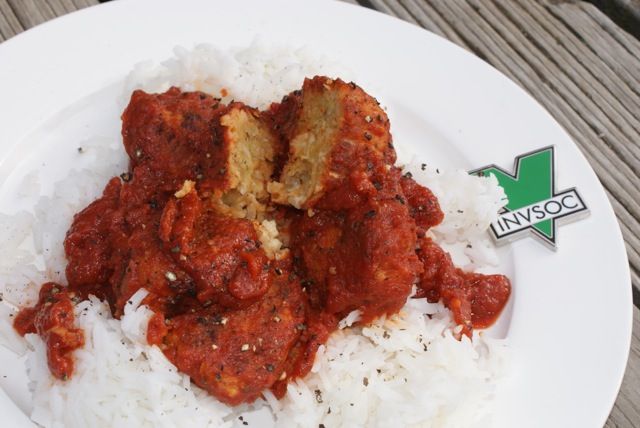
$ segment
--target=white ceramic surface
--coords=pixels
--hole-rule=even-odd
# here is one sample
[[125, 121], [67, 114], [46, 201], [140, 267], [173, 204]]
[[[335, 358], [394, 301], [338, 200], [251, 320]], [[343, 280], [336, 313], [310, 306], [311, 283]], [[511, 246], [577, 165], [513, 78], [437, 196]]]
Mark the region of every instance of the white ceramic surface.
[[[257, 34], [267, 41], [311, 46], [341, 62], [358, 76], [358, 83], [387, 104], [395, 143], [399, 149], [443, 167], [475, 168], [494, 162], [510, 170], [515, 156], [552, 143], [556, 146], [557, 188], [577, 187], [592, 212], [588, 219], [559, 228], [559, 249], [555, 253], [529, 238], [512, 244], [501, 254], [515, 287], [511, 307], [501, 322], [501, 330], [509, 337], [513, 358], [513, 374], [496, 398], [500, 404], [495, 423], [501, 427], [602, 427], [614, 402], [624, 373], [630, 341], [632, 307], [629, 271], [622, 237], [610, 204], [592, 169], [569, 137], [539, 104], [495, 69], [447, 41], [417, 27], [367, 9], [333, 1], [293, 1], [121, 0], [67, 15], [33, 29], [0, 45], [0, 211], [15, 209], [17, 184], [26, 173], [38, 167], [52, 181], [63, 177], [66, 169], [74, 162], [73, 150], [94, 135], [111, 142], [119, 136], [119, 113], [116, 102], [124, 76], [139, 60], [168, 58], [174, 45], [188, 46], [205, 41], [220, 46], [247, 45]], [[30, 408], [23, 363], [8, 351], [0, 349], [0, 369], [8, 378], [0, 378], [0, 410], [7, 427], [31, 426], [23, 412]]]

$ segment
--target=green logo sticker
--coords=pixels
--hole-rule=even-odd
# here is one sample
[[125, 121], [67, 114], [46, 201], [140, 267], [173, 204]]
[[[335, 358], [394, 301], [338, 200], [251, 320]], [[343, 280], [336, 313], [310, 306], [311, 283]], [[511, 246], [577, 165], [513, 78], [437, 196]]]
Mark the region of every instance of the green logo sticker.
[[577, 219], [588, 214], [588, 208], [575, 188], [556, 192], [555, 183], [554, 147], [550, 146], [538, 150], [517, 156], [515, 160], [514, 173], [512, 174], [495, 165], [491, 165], [471, 171], [470, 174], [482, 176], [494, 175], [508, 197], [508, 203], [501, 212], [497, 220], [490, 225], [491, 233], [496, 243], [501, 244], [532, 234], [552, 249], [557, 249], [557, 224]]

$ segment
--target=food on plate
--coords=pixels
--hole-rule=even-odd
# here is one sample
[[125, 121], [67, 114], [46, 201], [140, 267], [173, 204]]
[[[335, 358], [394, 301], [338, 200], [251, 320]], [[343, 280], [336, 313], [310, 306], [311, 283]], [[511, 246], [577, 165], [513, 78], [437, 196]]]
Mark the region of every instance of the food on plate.
[[75, 318], [73, 312], [73, 292], [69, 292], [54, 283], [46, 283], [41, 287], [37, 304], [32, 308], [23, 309], [15, 319], [14, 326], [19, 334], [37, 333], [47, 345], [47, 357], [52, 374], [57, 378], [65, 380], [69, 378], [73, 372], [74, 362], [72, 355], [73, 351], [84, 345], [84, 335], [82, 331], [74, 326]]
[[303, 87], [261, 111], [237, 102], [226, 103], [205, 93], [174, 88], [156, 95], [135, 90], [122, 117], [122, 138], [129, 160], [129, 171], [108, 181], [102, 196], [76, 215], [64, 241], [67, 286], [52, 284], [43, 285], [40, 303], [19, 313], [15, 326], [20, 333], [37, 332], [47, 342], [50, 372], [61, 380], [73, 376], [72, 350], [82, 346], [81, 331], [74, 327], [73, 300], [86, 300], [92, 294], [106, 301], [115, 317], [122, 317], [134, 295], [144, 289], [147, 294], [143, 301], [154, 313], [147, 326], [147, 343], [156, 344], [175, 366], [216, 398], [231, 405], [254, 401], [270, 388], [277, 397], [283, 397], [289, 382], [310, 372], [317, 352], [345, 318], [357, 313], [360, 326], [400, 311], [417, 284], [418, 294], [433, 302], [440, 300], [451, 310], [462, 334], [471, 337], [473, 329], [489, 327], [501, 313], [510, 295], [510, 281], [504, 276], [462, 272], [429, 236], [429, 229], [440, 223], [444, 216], [434, 195], [397, 166], [388, 117], [375, 99], [353, 83], [318, 76], [304, 81]]
[[[271, 183], [269, 189], [275, 202], [286, 204], [303, 209], [315, 206], [325, 206], [331, 202], [317, 203], [326, 193], [336, 197], [335, 191], [348, 184], [355, 168], [363, 174], [374, 166], [392, 165], [395, 161], [395, 152], [391, 143], [388, 118], [377, 101], [354, 84], [319, 76], [305, 81], [301, 93], [292, 93], [284, 103], [298, 104], [295, 114], [285, 113], [285, 125], [289, 130], [286, 139], [288, 143], [288, 154], [286, 163], [278, 181]], [[335, 201], [340, 208], [346, 201]]]

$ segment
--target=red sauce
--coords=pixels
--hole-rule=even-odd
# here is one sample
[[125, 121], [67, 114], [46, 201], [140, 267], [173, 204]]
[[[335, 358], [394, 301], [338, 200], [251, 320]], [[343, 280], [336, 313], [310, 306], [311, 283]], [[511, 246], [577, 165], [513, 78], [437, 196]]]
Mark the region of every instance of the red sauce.
[[[83, 345], [83, 333], [74, 326], [72, 297], [86, 298], [91, 293], [108, 302], [115, 317], [120, 317], [129, 298], [142, 287], [150, 292], [143, 302], [155, 312], [148, 324], [147, 342], [158, 345], [179, 370], [189, 375], [195, 383], [223, 401], [232, 405], [255, 400], [265, 388], [271, 388], [277, 396], [283, 396], [288, 380], [305, 375], [310, 370], [318, 347], [326, 341], [342, 317], [356, 309], [361, 311], [364, 324], [382, 315], [396, 313], [404, 304], [414, 284], [420, 286], [420, 295], [432, 301], [442, 300], [466, 334], [493, 324], [509, 297], [510, 285], [506, 276], [466, 273], [455, 267], [449, 256], [424, 234], [444, 218], [434, 194], [391, 166], [395, 158], [391, 144], [382, 156], [366, 146], [344, 143], [331, 160], [338, 170], [351, 171], [345, 183], [329, 190], [311, 212], [282, 208], [275, 213], [281, 223], [288, 225], [290, 256], [274, 262], [265, 255], [252, 222], [220, 215], [214, 204], [225, 185], [225, 150], [217, 120], [229, 108], [202, 93], [183, 93], [174, 88], [161, 95], [149, 95], [137, 90], [123, 116], [123, 141], [130, 160], [130, 171], [109, 181], [101, 197], [76, 215], [65, 240], [68, 287], [44, 284], [36, 307], [21, 310], [14, 323], [19, 333], [37, 333], [46, 341], [50, 369], [57, 378], [68, 379], [73, 370], [72, 351]], [[286, 151], [288, 117], [296, 114], [295, 93], [284, 104], [272, 106], [269, 120]], [[173, 196], [186, 179], [196, 182], [195, 189], [179, 198]], [[276, 171], [282, 167], [283, 155], [276, 156]]]
[[437, 302], [442, 299], [443, 303], [452, 311], [456, 323], [463, 326], [463, 333], [470, 336], [473, 328], [486, 328], [493, 324], [506, 304], [510, 295], [511, 286], [508, 278], [503, 275], [486, 275], [475, 273], [467, 273], [454, 266], [450, 256], [429, 238], [421, 238], [418, 254], [425, 268], [418, 283], [419, 291], [416, 297], [426, 297], [429, 302]]
[[18, 313], [14, 321], [14, 327], [19, 334], [36, 333], [42, 338], [46, 345], [49, 370], [57, 379], [67, 380], [73, 374], [74, 362], [71, 352], [84, 345], [84, 335], [82, 330], [74, 327], [74, 318], [72, 294], [63, 287], [54, 283], [47, 283], [42, 285], [39, 295], [39, 299], [34, 307], [24, 309]]

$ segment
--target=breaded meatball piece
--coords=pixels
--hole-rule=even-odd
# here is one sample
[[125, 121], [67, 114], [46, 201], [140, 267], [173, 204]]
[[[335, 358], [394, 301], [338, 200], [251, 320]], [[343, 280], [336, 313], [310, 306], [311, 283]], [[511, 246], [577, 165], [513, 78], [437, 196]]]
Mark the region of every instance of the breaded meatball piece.
[[189, 375], [196, 384], [227, 404], [236, 405], [245, 402], [251, 402], [280, 378], [287, 377], [283, 372], [287, 355], [305, 327], [304, 297], [299, 283], [292, 277], [281, 273], [290, 270], [282, 263], [278, 268], [271, 271], [269, 292], [261, 299], [247, 308], [226, 312], [219, 312], [209, 309], [172, 318], [166, 325], [167, 333], [160, 345], [167, 357], [183, 372]]
[[162, 94], [148, 94], [139, 90], [134, 92], [127, 108], [122, 116], [123, 122], [122, 132], [124, 145], [130, 159], [132, 171], [143, 165], [154, 172], [158, 185], [155, 190], [171, 194], [178, 190], [186, 179], [195, 182], [200, 193], [212, 193], [222, 200], [221, 209], [226, 209], [228, 214], [238, 217], [256, 218], [258, 212], [265, 209], [259, 206], [267, 201], [266, 184], [273, 174], [275, 154], [279, 141], [271, 129], [270, 122], [257, 110], [240, 103], [233, 103], [228, 106], [221, 104], [219, 100], [201, 92], [183, 92], [174, 87]]
[[343, 210], [319, 210], [311, 216], [307, 213], [297, 215], [292, 222], [292, 246], [299, 260], [304, 284], [308, 287], [312, 306], [341, 317], [356, 309], [362, 311], [362, 321], [366, 323], [379, 316], [397, 312], [404, 304], [422, 268], [416, 252], [416, 227], [402, 193], [399, 170], [392, 168], [376, 188], [369, 183], [370, 193], [366, 199], [355, 207]]
[[197, 298], [204, 305], [213, 305], [224, 308], [235, 308], [244, 307], [252, 303], [267, 291], [270, 265], [269, 260], [261, 247], [252, 221], [219, 215], [208, 199], [201, 200], [194, 189], [179, 199], [175, 198], [168, 202], [162, 215], [159, 232], [166, 254], [170, 254], [174, 261], [191, 276], [196, 285]]
[[131, 170], [143, 164], [156, 173], [162, 191], [175, 192], [186, 179], [195, 180], [200, 177], [202, 189], [212, 190], [225, 186], [225, 174], [219, 170], [226, 167], [228, 154], [224, 147], [220, 125], [220, 118], [228, 111], [228, 107], [215, 98], [200, 92], [183, 92], [175, 87], [162, 94], [149, 94], [139, 90], [134, 91], [129, 103], [122, 116], [122, 129], [123, 143], [130, 160]]
[[[376, 158], [388, 165], [395, 163], [395, 152], [392, 147], [388, 118], [375, 99], [367, 94], [355, 84], [318, 76], [307, 80], [303, 84], [300, 107], [283, 109], [295, 123], [291, 128], [287, 161], [278, 182], [270, 183], [269, 187], [273, 201], [282, 204], [288, 204], [298, 208], [311, 208], [324, 194], [345, 184], [356, 170], [362, 171], [367, 165], [359, 161], [363, 156]], [[279, 124], [285, 128], [287, 124]]]

